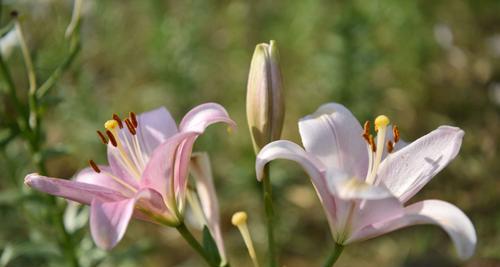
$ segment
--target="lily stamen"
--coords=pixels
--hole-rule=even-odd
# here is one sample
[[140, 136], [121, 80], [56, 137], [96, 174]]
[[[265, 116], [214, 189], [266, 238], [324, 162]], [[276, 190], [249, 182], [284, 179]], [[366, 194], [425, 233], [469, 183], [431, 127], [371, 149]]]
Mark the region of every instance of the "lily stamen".
[[120, 118], [117, 114], [113, 114], [112, 117], [118, 124], [119, 128], [121, 129], [123, 128], [123, 124]]
[[[132, 157], [132, 161], [128, 154], [124, 149], [119, 137], [118, 133], [116, 129], [119, 125], [116, 120], [109, 120], [103, 125], [107, 130], [106, 132], [113, 146], [117, 148], [121, 156], [122, 160], [125, 165], [130, 171], [134, 173], [136, 178], [140, 179], [141, 175], [140, 174], [140, 170], [136, 167], [140, 165], [134, 155], [134, 153], [130, 153]], [[124, 139], [128, 148], [130, 146], [126, 137]]]
[[236, 212], [232, 217], [232, 221], [231, 219], [232, 224], [238, 228], [243, 238], [244, 242], [247, 247], [248, 252], [250, 257], [252, 260], [254, 267], [259, 267], [259, 263], [258, 262], [256, 253], [253, 244], [250, 233], [248, 229], [247, 222], [246, 222], [248, 217], [246, 212], [245, 212], [239, 211], [241, 212]]
[[136, 115], [134, 112], [129, 112], [129, 117], [131, 121], [133, 126], [136, 128], [138, 127], [138, 123]]
[[101, 171], [97, 165], [93, 160], [90, 160], [88, 161], [91, 168], [97, 173], [101, 173]]
[[104, 145], [108, 144], [108, 141], [105, 136], [101, 131], [97, 130], [97, 135], [98, 133], [99, 138], [103, 144], [106, 144]]
[[394, 143], [397, 143], [400, 139], [400, 135], [398, 127], [395, 125], [394, 124], [393, 129]]
[[392, 153], [392, 152], [394, 149], [394, 144], [393, 142], [389, 140], [387, 143], [387, 149], [388, 153]]

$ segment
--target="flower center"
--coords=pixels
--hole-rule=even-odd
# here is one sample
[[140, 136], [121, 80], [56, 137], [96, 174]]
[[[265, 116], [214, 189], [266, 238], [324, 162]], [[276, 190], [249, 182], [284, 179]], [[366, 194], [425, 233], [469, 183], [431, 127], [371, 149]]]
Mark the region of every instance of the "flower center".
[[[119, 157], [118, 158], [118, 163], [129, 173], [136, 179], [139, 180], [149, 158], [144, 149], [142, 148], [137, 136], [138, 121], [135, 113], [130, 111], [129, 117], [122, 121], [117, 114], [113, 114], [112, 119], [105, 122], [104, 125], [105, 130], [104, 133], [98, 130], [97, 133], [99, 138], [103, 144], [110, 145], [117, 149]], [[107, 172], [104, 172], [116, 181], [135, 192], [136, 190], [131, 186], [112, 174]], [[91, 159], [89, 163], [93, 170], [99, 173], [102, 171]]]
[[374, 184], [376, 176], [380, 163], [381, 163], [384, 150], [387, 149], [387, 153], [391, 153], [394, 149], [394, 145], [399, 141], [399, 131], [397, 126], [393, 126], [393, 140], [389, 140], [386, 142], [387, 129], [390, 122], [389, 118], [385, 115], [381, 115], [376, 118], [374, 122], [375, 126], [374, 129], [377, 133], [376, 140], [370, 132], [370, 121], [366, 121], [364, 125], [364, 130], [362, 135], [368, 145], [369, 163], [368, 173], [365, 181], [370, 184]]

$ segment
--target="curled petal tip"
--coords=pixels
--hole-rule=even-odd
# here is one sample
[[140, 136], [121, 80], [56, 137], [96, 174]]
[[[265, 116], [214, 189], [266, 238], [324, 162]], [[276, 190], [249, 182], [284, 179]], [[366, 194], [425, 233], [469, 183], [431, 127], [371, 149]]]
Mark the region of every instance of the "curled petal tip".
[[33, 181], [33, 179], [34, 179], [40, 175], [37, 173], [32, 173], [27, 175], [26, 175], [24, 179], [24, 183], [26, 186], [30, 186], [30, 188]]

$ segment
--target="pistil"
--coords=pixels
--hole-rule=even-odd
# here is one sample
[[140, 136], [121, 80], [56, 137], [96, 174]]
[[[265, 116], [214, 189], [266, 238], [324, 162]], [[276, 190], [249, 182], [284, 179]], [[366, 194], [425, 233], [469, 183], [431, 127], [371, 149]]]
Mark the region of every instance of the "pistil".
[[387, 126], [390, 122], [389, 118], [384, 115], [379, 115], [375, 120], [375, 129], [377, 132], [377, 138], [375, 147], [371, 143], [373, 149], [375, 150], [375, 157], [373, 161], [373, 166], [366, 180], [367, 183], [372, 184], [374, 183], [375, 177], [382, 158], [383, 151], [385, 147], [385, 139], [387, 130]]

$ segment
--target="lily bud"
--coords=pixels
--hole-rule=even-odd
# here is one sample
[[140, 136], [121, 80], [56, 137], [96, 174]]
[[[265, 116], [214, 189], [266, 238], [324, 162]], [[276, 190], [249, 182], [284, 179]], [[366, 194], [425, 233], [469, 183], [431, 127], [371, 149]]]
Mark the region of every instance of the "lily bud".
[[278, 50], [274, 41], [270, 41], [270, 44], [263, 43], [256, 46], [251, 63], [247, 87], [247, 92], [246, 107], [248, 123], [254, 147], [256, 153], [267, 144], [280, 138], [283, 125], [284, 115], [284, 104], [281, 73], [279, 65], [279, 59]]

